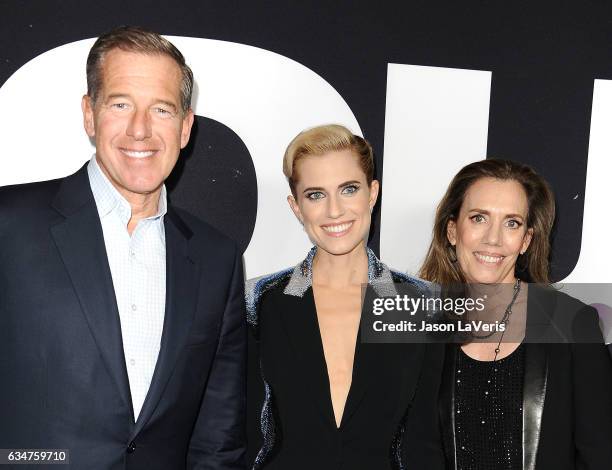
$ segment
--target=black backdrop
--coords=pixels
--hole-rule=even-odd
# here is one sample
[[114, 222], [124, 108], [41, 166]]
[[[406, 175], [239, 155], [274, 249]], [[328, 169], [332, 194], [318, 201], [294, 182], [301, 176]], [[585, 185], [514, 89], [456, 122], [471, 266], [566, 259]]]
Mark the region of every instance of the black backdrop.
[[[488, 146], [488, 155], [510, 158], [531, 164], [550, 181], [556, 192], [559, 212], [554, 243], [553, 274], [558, 280], [571, 273], [579, 255], [593, 83], [594, 78], [612, 79], [612, 5], [608, 2], [481, 1], [441, 2], [428, 1], [376, 2], [335, 1], [301, 3], [273, 0], [264, 2], [191, 0], [164, 3], [157, 1], [2, 0], [0, 7], [0, 85], [23, 64], [47, 50], [77, 40], [93, 37], [120, 24], [136, 24], [165, 34], [225, 40], [264, 48], [298, 61], [326, 79], [348, 102], [366, 136], [374, 144], [380, 176], [383, 147], [387, 63], [396, 63], [487, 70], [493, 71]], [[239, 157], [246, 176], [223, 191], [175, 177], [173, 197], [247, 246], [253, 228], [256, 210], [253, 195], [256, 191], [255, 175], [250, 164]], [[205, 125], [188, 152], [200, 147], [209, 149], [214, 161], [205, 171], [225, 175], [221, 169], [231, 154], [240, 155], [242, 142], [225, 127]], [[380, 239], [375, 228], [371, 244], [377, 251]], [[3, 166], [11, 156], [1, 155]], [[216, 141], [215, 148], [204, 145]]]

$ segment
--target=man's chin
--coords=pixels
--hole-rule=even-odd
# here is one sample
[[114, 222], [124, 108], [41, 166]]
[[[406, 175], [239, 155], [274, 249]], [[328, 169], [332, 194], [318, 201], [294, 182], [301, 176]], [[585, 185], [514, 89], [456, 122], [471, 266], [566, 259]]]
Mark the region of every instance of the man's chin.
[[117, 188], [122, 195], [127, 198], [132, 197], [147, 196], [155, 193], [160, 191], [163, 183], [163, 181], [160, 182], [156, 181], [137, 181], [135, 182], [129, 182]]
[[152, 194], [161, 190], [161, 187], [162, 183], [160, 183], [156, 185], [145, 185], [135, 186], [131, 188], [127, 189], [135, 195], [140, 195], [144, 196]]

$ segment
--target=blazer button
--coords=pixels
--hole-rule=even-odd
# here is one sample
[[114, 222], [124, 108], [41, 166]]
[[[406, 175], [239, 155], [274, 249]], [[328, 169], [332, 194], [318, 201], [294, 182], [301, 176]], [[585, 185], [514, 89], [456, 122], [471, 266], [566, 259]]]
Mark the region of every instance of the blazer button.
[[130, 442], [127, 448], [127, 453], [131, 453], [135, 452], [136, 448], [136, 445], [134, 441]]

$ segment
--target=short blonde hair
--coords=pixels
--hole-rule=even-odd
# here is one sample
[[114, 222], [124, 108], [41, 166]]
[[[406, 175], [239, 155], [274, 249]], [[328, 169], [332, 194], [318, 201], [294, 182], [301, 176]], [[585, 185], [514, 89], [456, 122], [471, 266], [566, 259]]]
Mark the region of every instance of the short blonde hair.
[[319, 156], [332, 151], [352, 150], [358, 159], [360, 165], [366, 176], [367, 184], [371, 185], [374, 175], [374, 161], [372, 147], [366, 140], [359, 136], [352, 134], [344, 125], [330, 124], [311, 128], [301, 132], [290, 143], [285, 152], [283, 162], [283, 171], [288, 181], [292, 194], [296, 195], [295, 188], [298, 178], [296, 171], [296, 164], [299, 160], [308, 156], [317, 155]]

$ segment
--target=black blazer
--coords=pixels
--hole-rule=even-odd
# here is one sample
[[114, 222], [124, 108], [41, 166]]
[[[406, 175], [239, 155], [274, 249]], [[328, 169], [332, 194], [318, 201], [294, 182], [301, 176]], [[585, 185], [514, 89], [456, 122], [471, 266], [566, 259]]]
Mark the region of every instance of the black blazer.
[[[443, 362], [443, 346], [419, 344], [380, 344], [364, 343], [357, 339], [352, 383], [339, 430], [336, 425], [329, 390], [329, 383], [312, 290], [307, 273], [311, 269], [307, 259], [305, 265], [261, 279], [258, 287], [247, 288], [251, 329], [249, 356], [249, 461], [254, 462], [253, 469], [325, 470], [329, 469], [376, 470], [413, 468], [433, 470], [445, 468], [437, 418], [437, 398]], [[387, 275], [390, 282], [406, 282], [406, 277], [390, 271], [371, 254], [370, 261], [386, 270], [377, 280]]]
[[167, 257], [166, 308], [161, 347], [152, 382], [138, 420], [134, 422], [118, 312], [100, 222], [85, 168], [61, 180], [0, 188], [0, 384], [0, 448], [54, 448], [70, 450], [70, 468], [116, 470], [125, 469], [160, 470], [187, 469], [244, 469], [244, 421], [246, 325], [244, 321], [243, 289], [241, 256], [234, 243], [197, 218], [170, 206], [164, 219]]
[[[599, 329], [597, 312], [574, 298], [550, 288], [545, 288], [529, 284], [525, 354], [525, 371], [523, 391], [523, 469], [588, 470], [601, 470], [612, 468], [612, 363]], [[440, 412], [448, 469], [456, 469], [454, 413], [455, 356], [458, 345], [448, 345], [440, 396]], [[578, 344], [562, 343], [577, 336], [584, 343]], [[533, 342], [546, 339], [546, 344]]]

